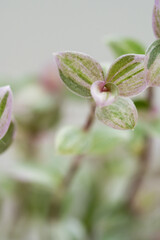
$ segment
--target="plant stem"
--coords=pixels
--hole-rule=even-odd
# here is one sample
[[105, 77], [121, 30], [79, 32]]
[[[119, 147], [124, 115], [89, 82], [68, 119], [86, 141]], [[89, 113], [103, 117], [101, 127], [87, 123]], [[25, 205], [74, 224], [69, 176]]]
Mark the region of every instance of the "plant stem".
[[83, 127], [82, 128], [83, 130], [87, 132], [88, 131], [89, 131], [94, 121], [95, 116], [95, 112], [96, 106], [94, 102], [91, 102], [91, 105], [90, 112], [86, 121]]
[[[128, 208], [132, 211], [135, 212], [135, 203], [136, 197], [141, 186], [143, 182], [145, 176], [147, 172], [149, 164], [151, 158], [152, 144], [152, 139], [148, 134], [145, 138], [144, 148], [143, 149], [141, 154], [139, 158], [139, 167], [138, 171], [135, 176], [133, 181], [130, 186], [128, 195], [127, 204]], [[149, 112], [152, 111], [153, 107], [154, 94], [153, 89], [154, 88], [149, 88], [148, 91], [147, 95], [147, 99], [149, 104]]]
[[[79, 168], [80, 165], [83, 159], [84, 155], [80, 154], [82, 155], [78, 155], [74, 158], [69, 170], [67, 174], [63, 180], [62, 183], [63, 188], [67, 188], [70, 184], [76, 173]], [[92, 102], [91, 105], [90, 112], [88, 116], [84, 125], [83, 127], [82, 125], [82, 130], [86, 132], [88, 132], [92, 126], [95, 118], [95, 107], [96, 109], [95, 103]]]
[[154, 107], [154, 90], [151, 86], [148, 90], [147, 98], [149, 105], [149, 111], [151, 111]]
[[146, 137], [144, 145], [144, 147], [140, 156], [139, 161], [139, 167], [138, 171], [134, 177], [133, 181], [130, 187], [128, 196], [129, 196], [127, 201], [127, 205], [131, 211], [135, 212], [135, 203], [136, 197], [141, 186], [143, 182], [145, 176], [147, 172], [150, 159], [151, 156], [152, 140], [150, 137]]
[[[83, 153], [79, 155], [75, 156], [68, 171], [66, 175], [62, 180], [61, 184], [58, 189], [58, 190], [54, 196], [54, 199], [51, 205], [50, 217], [53, 218], [54, 215], [54, 218], [58, 218], [61, 213], [62, 209], [62, 202], [64, 198], [65, 193], [68, 188], [72, 182], [72, 181], [78, 170], [84, 157]], [[90, 111], [85, 123], [84, 122], [84, 126], [82, 126], [82, 131], [87, 132], [89, 131], [93, 124], [95, 116], [95, 109], [96, 107], [94, 103], [92, 101]]]

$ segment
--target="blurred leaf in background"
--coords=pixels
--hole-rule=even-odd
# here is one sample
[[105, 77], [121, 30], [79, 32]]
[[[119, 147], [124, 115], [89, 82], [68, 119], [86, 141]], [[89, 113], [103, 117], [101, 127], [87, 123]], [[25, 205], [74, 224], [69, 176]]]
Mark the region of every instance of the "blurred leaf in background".
[[145, 47], [142, 43], [137, 40], [127, 37], [119, 37], [113, 36], [109, 36], [105, 38], [105, 42], [106, 46], [110, 48], [115, 57], [116, 58], [122, 55], [129, 54], [145, 54]]

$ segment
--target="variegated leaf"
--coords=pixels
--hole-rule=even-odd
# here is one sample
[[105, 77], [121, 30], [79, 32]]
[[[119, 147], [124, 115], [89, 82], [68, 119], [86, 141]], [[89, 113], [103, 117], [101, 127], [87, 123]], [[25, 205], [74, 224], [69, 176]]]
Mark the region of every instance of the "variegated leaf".
[[136, 108], [134, 104], [131, 99], [119, 97], [113, 104], [106, 107], [98, 108], [96, 110], [96, 115], [98, 119], [108, 126], [113, 128], [121, 130], [134, 129], [135, 126], [138, 118], [138, 114]]
[[132, 55], [127, 54], [129, 55], [124, 55], [120, 57], [113, 63], [108, 72], [106, 80], [107, 84], [109, 82], [114, 83], [118, 88], [120, 97], [121, 96], [125, 96], [125, 97], [137, 95], [145, 89], [147, 85], [145, 76], [144, 63], [145, 56], [143, 55], [138, 55], [130, 54]]
[[11, 122], [9, 127], [6, 133], [2, 139], [0, 141], [0, 154], [7, 150], [11, 144], [14, 138], [15, 132], [15, 124], [12, 122]]
[[96, 103], [97, 106], [102, 107], [107, 106], [113, 103], [118, 95], [118, 90], [116, 86], [112, 83], [107, 83], [106, 85], [105, 81], [97, 81], [93, 83], [91, 87], [91, 94]]
[[0, 88], [0, 139], [2, 139], [6, 133], [9, 127], [11, 121], [12, 111], [12, 94], [11, 90], [9, 86], [5, 86]]
[[91, 95], [90, 90], [90, 86], [91, 86], [93, 82], [100, 80], [100, 81], [104, 81], [104, 74], [102, 68], [98, 62], [97, 62], [92, 58], [84, 54], [73, 52], [64, 52], [56, 54], [56, 60], [58, 67], [60, 76], [63, 81], [68, 88], [74, 93], [84, 97], [90, 97]]
[[147, 81], [149, 86], [160, 86], [160, 39], [154, 42], [151, 45], [148, 49], [146, 53], [146, 61], [145, 65], [146, 69], [146, 74]]
[[106, 39], [106, 45], [109, 46], [113, 53], [114, 53], [115, 57], [118, 57], [127, 54], [143, 54], [145, 53], [145, 49], [143, 45], [143, 44], [136, 40], [131, 38], [125, 37], [118, 38], [118, 37], [111, 36]]
[[155, 0], [155, 3], [153, 12], [153, 16], [152, 21], [153, 29], [154, 33], [157, 38], [160, 38], [160, 0]]

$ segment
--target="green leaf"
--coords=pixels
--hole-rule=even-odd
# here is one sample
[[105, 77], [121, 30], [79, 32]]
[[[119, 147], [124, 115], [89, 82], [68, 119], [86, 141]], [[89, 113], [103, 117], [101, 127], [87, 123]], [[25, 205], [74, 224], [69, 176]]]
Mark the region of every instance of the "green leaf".
[[10, 169], [6, 168], [3, 169], [3, 173], [1, 169], [0, 171], [0, 175], [4, 174], [7, 178], [11, 179], [20, 183], [27, 183], [44, 186], [49, 188], [53, 190], [54, 189], [58, 186], [61, 180], [61, 178], [59, 174], [51, 165], [48, 166], [44, 164], [40, 163], [24, 163], [14, 162], [14, 163]]
[[78, 154], [99, 155], [103, 155], [108, 153], [111, 151], [119, 144], [129, 140], [130, 138], [130, 132], [125, 132], [114, 130], [108, 127], [100, 126], [94, 128], [87, 132], [81, 131], [83, 130], [79, 128], [74, 126], [72, 127], [68, 126], [61, 129], [57, 136], [56, 141], [56, 149], [59, 153], [63, 155], [74, 154]]
[[88, 153], [92, 155], [102, 155], [107, 154], [116, 148], [117, 145], [122, 144], [125, 142], [127, 142], [130, 138], [131, 137], [130, 132], [122, 131], [115, 130], [109, 127], [105, 127], [102, 125], [101, 127], [99, 126], [95, 128], [93, 128], [89, 134], [91, 139], [91, 144]]
[[0, 141], [0, 154], [4, 152], [4, 151], [8, 149], [8, 148], [11, 144], [13, 140], [15, 132], [15, 126], [13, 122], [11, 122], [11, 123], [6, 134], [5, 135]]
[[145, 99], [136, 99], [134, 102], [135, 105], [138, 110], [143, 111], [148, 111], [150, 107], [150, 106], [149, 102]]
[[69, 89], [76, 94], [85, 97], [91, 97], [90, 91], [90, 87], [92, 83], [99, 80], [100, 81], [104, 81], [104, 75], [103, 70], [99, 63], [97, 62], [92, 58], [87, 55], [79, 53], [73, 52], [64, 52], [56, 54], [56, 60], [59, 71], [60, 76], [62, 80]]
[[143, 55], [136, 55], [132, 54], [130, 55], [125, 55], [121, 57], [120, 57], [113, 63], [108, 72], [106, 80], [107, 84], [109, 82], [111, 82], [118, 86], [119, 94], [121, 96], [126, 96], [124, 97], [132, 96], [136, 95], [142, 92], [147, 86], [146, 78], [145, 74], [144, 65], [145, 56]]
[[122, 38], [110, 37], [106, 39], [106, 45], [111, 49], [115, 56], [116, 57], [118, 57], [122, 55], [129, 54], [143, 54], [145, 53], [145, 49], [143, 45], [138, 41], [134, 39], [130, 38]]
[[83, 130], [74, 126], [69, 126], [60, 130], [60, 131], [57, 136], [55, 145], [58, 152], [58, 153], [67, 155], [68, 154], [82, 154], [86, 152], [90, 145], [90, 140], [86, 132], [82, 131]]
[[98, 119], [108, 126], [113, 128], [121, 130], [134, 129], [138, 118], [138, 114], [135, 106], [131, 100], [126, 98], [119, 97], [113, 104], [106, 107], [98, 108], [96, 110], [96, 115]]
[[147, 81], [149, 86], [160, 86], [160, 39], [152, 43], [151, 45], [146, 52], [146, 58], [145, 65], [147, 73]]

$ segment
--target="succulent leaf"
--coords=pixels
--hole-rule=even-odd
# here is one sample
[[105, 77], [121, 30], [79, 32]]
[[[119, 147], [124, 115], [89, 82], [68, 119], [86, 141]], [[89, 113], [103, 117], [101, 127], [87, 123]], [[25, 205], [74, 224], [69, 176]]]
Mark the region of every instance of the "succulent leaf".
[[136, 95], [143, 91], [147, 86], [146, 77], [144, 66], [145, 55], [129, 54], [128, 55], [124, 55], [120, 57], [113, 63], [108, 72], [106, 80], [107, 84], [109, 82], [113, 83], [118, 87], [119, 95], [127, 97]]
[[92, 58], [87, 55], [81, 53], [71, 52], [64, 52], [56, 54], [56, 60], [58, 67], [60, 76], [62, 80], [69, 89], [76, 94], [85, 97], [91, 97], [90, 88], [93, 82], [98, 81], [104, 81], [104, 75], [103, 70], [99, 63], [97, 62]]
[[134, 129], [138, 118], [138, 114], [136, 108], [134, 104], [131, 99], [119, 97], [113, 104], [105, 107], [99, 108], [96, 109], [96, 115], [99, 120], [108, 126], [115, 129], [123, 130]]

